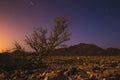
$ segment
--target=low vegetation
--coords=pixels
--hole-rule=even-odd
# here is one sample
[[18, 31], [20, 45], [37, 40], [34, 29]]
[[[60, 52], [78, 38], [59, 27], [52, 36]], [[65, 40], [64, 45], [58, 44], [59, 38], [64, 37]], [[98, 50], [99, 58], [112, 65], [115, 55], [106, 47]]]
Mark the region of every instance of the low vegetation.
[[100, 56], [102, 57], [94, 56], [47, 56], [45, 60], [44, 58], [44, 63], [46, 63], [46, 66], [40, 67], [35, 64], [37, 62], [31, 63], [30, 62], [31, 58], [33, 57], [32, 54], [26, 55], [27, 56], [23, 58], [21, 54], [21, 56], [17, 54], [18, 55], [11, 53], [10, 55], [10, 52], [8, 56], [8, 54], [1, 54], [0, 57], [0, 80], [36, 80], [119, 80], [120, 78], [120, 60], [119, 56]]

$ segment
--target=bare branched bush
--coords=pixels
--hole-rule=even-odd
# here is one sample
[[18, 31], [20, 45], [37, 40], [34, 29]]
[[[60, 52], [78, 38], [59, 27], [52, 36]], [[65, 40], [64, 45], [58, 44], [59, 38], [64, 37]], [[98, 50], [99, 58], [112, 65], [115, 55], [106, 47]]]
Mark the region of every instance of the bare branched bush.
[[57, 47], [58, 47], [62, 44], [70, 39], [70, 34], [68, 30], [68, 21], [67, 17], [57, 17], [54, 22], [55, 23], [54, 28], [53, 26], [51, 33], [50, 31], [49, 33], [47, 28], [40, 27], [42, 28], [35, 29], [33, 33], [30, 37], [26, 36], [25, 42], [33, 49], [36, 51], [37, 56], [39, 56], [39, 59], [42, 59], [42, 57], [52, 51]]
[[14, 47], [13, 49], [16, 51], [24, 52], [23, 51], [25, 50], [20, 44], [18, 41], [16, 41], [13, 43]]

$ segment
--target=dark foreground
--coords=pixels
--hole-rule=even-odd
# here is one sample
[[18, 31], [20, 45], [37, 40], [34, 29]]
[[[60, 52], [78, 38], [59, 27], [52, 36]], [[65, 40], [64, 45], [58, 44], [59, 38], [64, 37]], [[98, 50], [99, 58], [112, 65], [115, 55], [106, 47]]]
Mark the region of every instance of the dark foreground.
[[[1, 69], [0, 72], [0, 80], [120, 80], [120, 60], [119, 56], [99, 56], [101, 57], [95, 56], [89, 56], [73, 57], [65, 56], [54, 56], [49, 57], [46, 57], [46, 60], [45, 58], [44, 63], [46, 63], [47, 67], [40, 68], [28, 69], [21, 69], [20, 68], [12, 70], [8, 70], [8, 71]], [[30, 67], [31, 66], [32, 68], [32, 64], [28, 66]], [[3, 67], [1, 65], [0, 66], [1, 67]]]

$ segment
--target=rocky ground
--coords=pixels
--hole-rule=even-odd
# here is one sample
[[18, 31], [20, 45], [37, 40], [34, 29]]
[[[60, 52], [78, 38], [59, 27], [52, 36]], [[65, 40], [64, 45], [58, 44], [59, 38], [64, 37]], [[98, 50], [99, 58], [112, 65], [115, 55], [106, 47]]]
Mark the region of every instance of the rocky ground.
[[0, 70], [0, 80], [120, 80], [120, 59], [118, 55], [118, 57], [112, 56], [105, 57], [105, 56], [98, 57], [94, 56], [90, 56], [84, 57], [85, 56], [79, 57], [75, 57], [55, 56], [57, 57], [53, 56], [55, 57], [46, 57], [45, 61], [44, 59], [44, 64], [45, 62], [47, 66], [46, 68], [42, 67], [44, 68], [27, 69], [18, 69], [10, 71], [8, 71]]

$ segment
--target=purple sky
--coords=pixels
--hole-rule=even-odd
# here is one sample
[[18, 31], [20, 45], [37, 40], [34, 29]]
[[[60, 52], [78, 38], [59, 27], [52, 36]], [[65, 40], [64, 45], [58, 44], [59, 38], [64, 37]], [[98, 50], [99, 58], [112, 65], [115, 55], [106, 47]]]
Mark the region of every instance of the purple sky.
[[24, 44], [25, 35], [27, 35], [31, 34], [34, 27], [51, 27], [54, 25], [53, 22], [54, 18], [58, 16], [64, 16], [64, 15], [69, 17], [70, 24], [69, 25], [69, 29], [71, 32], [71, 39], [68, 43], [68, 45], [72, 45], [80, 43], [89, 43], [96, 44], [101, 47], [103, 48], [112, 47], [120, 48], [120, 36], [119, 38], [120, 30], [120, 1], [118, 0], [0, 0], [0, 50], [8, 49], [12, 47], [12, 42], [17, 41], [19, 41], [23, 46]]

